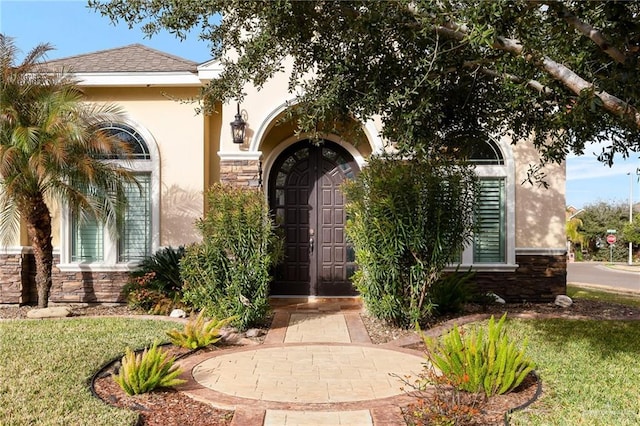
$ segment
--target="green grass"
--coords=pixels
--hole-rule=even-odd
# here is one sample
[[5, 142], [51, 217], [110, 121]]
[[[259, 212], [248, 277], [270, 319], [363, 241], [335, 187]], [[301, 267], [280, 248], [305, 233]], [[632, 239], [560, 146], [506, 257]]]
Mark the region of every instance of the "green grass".
[[527, 352], [537, 365], [537, 370], [543, 382], [543, 397], [525, 411], [513, 413], [511, 425], [583, 425], [587, 426], [640, 425], [640, 368], [638, 344], [640, 340], [640, 322], [553, 319], [549, 320], [512, 320], [508, 322], [509, 333], [518, 340], [528, 337], [529, 343]]
[[137, 349], [149, 345], [156, 339], [166, 341], [165, 331], [175, 327], [172, 322], [115, 318], [83, 318], [79, 319], [32, 321], [24, 320], [0, 322], [0, 425], [130, 425], [136, 423], [137, 415], [133, 412], [110, 407], [92, 396], [89, 387], [89, 379], [104, 363], [122, 354], [127, 346]]
[[636, 295], [598, 289], [580, 287], [573, 285], [567, 285], [567, 295], [573, 299], [586, 299], [617, 303], [630, 306], [640, 307], [640, 295]]

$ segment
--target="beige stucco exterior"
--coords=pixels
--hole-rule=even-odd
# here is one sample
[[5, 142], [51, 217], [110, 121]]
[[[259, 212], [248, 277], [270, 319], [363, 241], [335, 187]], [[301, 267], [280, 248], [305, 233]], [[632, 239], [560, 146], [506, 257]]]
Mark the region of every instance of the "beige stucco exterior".
[[[305, 139], [305, 135], [296, 135], [296, 124], [280, 120], [295, 101], [295, 95], [289, 92], [287, 75], [282, 73], [259, 88], [247, 86], [240, 107], [243, 118], [247, 123], [245, 139], [242, 144], [233, 144], [229, 126], [236, 113], [237, 103], [215, 103], [215, 111], [208, 114], [196, 114], [197, 105], [179, 101], [197, 97], [203, 85], [218, 74], [221, 66], [213, 61], [187, 71], [172, 73], [101, 73], [80, 75], [87, 102], [116, 104], [126, 112], [126, 123], [141, 134], [149, 146], [154, 166], [152, 191], [153, 251], [165, 246], [185, 245], [201, 239], [193, 223], [205, 213], [204, 192], [213, 184], [222, 181], [268, 189], [268, 177], [278, 157], [288, 146]], [[509, 140], [497, 141], [505, 159], [504, 165], [495, 176], [504, 177], [506, 184], [505, 208], [506, 250], [505, 261], [497, 264], [473, 265], [488, 289], [515, 299], [542, 300], [563, 292], [566, 286], [565, 239], [565, 168], [563, 164], [546, 166], [543, 171], [548, 188], [525, 183], [529, 166], [538, 164], [540, 159], [533, 145], [523, 140], [513, 145]], [[69, 221], [63, 209], [54, 207], [54, 246], [58, 254], [53, 301], [121, 301], [120, 289], [133, 265], [91, 265], [71, 264], [68, 259]], [[360, 136], [345, 136], [347, 132], [327, 135], [326, 139], [338, 144], [350, 154], [360, 168], [365, 167], [370, 154], [384, 151], [384, 144], [380, 136], [381, 122], [379, 118], [361, 124]], [[0, 251], [0, 277], [13, 276], [24, 260], [29, 243], [23, 230], [21, 236], [16, 238], [10, 250]], [[23, 303], [29, 290], [19, 290], [25, 277], [13, 279], [9, 292], [0, 282], [0, 303]]]
[[566, 172], [564, 164], [548, 164], [540, 171], [545, 174], [544, 181], [548, 184], [547, 188], [539, 184], [527, 182], [529, 166], [535, 166], [539, 164], [540, 156], [531, 143], [521, 142], [512, 147], [516, 164], [516, 172], [514, 182], [516, 187], [515, 194], [516, 218], [516, 248], [554, 249], [559, 250], [566, 246], [565, 227], [565, 184]]
[[[269, 167], [284, 147], [304, 138], [304, 135], [295, 135], [295, 124], [280, 122], [287, 108], [295, 99], [287, 90], [287, 81], [284, 77], [267, 83], [261, 90], [251, 87], [245, 89], [245, 96], [241, 104], [241, 113], [247, 123], [246, 138], [242, 145], [234, 144], [228, 127], [236, 112], [236, 103], [218, 104], [215, 111], [207, 115], [195, 113], [195, 105], [176, 100], [192, 98], [198, 94], [199, 88], [153, 87], [90, 87], [85, 90], [88, 102], [105, 102], [117, 104], [127, 112], [127, 116], [138, 129], [148, 131], [149, 143], [155, 143], [160, 157], [161, 192], [160, 197], [160, 246], [187, 244], [200, 239], [192, 223], [204, 213], [203, 194], [207, 187], [219, 180], [220, 160], [245, 158], [264, 162], [263, 179], [267, 178], [270, 171]], [[514, 162], [515, 174], [509, 180], [513, 193], [515, 235], [512, 249], [537, 249], [558, 251], [565, 246], [564, 224], [565, 172], [564, 165], [547, 165], [543, 171], [548, 188], [526, 182], [529, 166], [539, 164], [539, 154], [530, 143], [523, 140], [514, 145], [505, 140], [500, 146]], [[379, 151], [382, 143], [378, 137], [381, 125], [379, 120], [374, 120], [365, 127], [364, 137], [357, 141], [345, 140], [339, 135], [327, 135], [328, 138], [348, 148], [364, 167], [371, 152]]]
[[137, 131], [141, 131], [148, 144], [153, 144], [159, 156], [160, 172], [160, 245], [164, 246], [185, 244], [199, 240], [192, 223], [203, 214], [203, 191], [211, 179], [205, 175], [206, 160], [211, 148], [218, 144], [217, 134], [214, 118], [196, 114], [193, 104], [179, 102], [178, 99], [188, 99], [197, 96], [199, 88], [151, 87], [109, 87], [107, 88], [86, 88], [85, 92], [88, 102], [110, 103], [120, 106], [126, 113], [127, 118]]

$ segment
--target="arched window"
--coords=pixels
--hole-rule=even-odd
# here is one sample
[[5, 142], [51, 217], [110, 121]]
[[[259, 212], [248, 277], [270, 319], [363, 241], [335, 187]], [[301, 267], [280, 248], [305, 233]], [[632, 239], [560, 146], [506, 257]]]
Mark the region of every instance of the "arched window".
[[154, 188], [157, 184], [157, 168], [153, 160], [150, 146], [140, 133], [131, 126], [123, 123], [106, 123], [98, 128], [110, 135], [120, 139], [128, 145], [130, 153], [125, 157], [117, 154], [105, 156], [105, 160], [122, 162], [122, 166], [133, 171], [138, 184], [129, 183], [124, 186], [128, 205], [117, 221], [117, 233], [106, 229], [104, 225], [94, 218], [86, 218], [82, 220], [68, 213], [69, 224], [66, 255], [61, 255], [61, 263], [99, 265], [107, 266], [111, 265], [136, 263], [152, 253], [154, 242], [154, 234], [157, 230], [154, 208], [158, 204], [154, 197]]
[[514, 173], [513, 159], [505, 155], [498, 142], [485, 135], [475, 135], [458, 139], [456, 145], [460, 147], [465, 158], [475, 166], [475, 171], [479, 181], [479, 191], [475, 214], [476, 226], [471, 244], [466, 248], [458, 260], [464, 265], [471, 265], [495, 267], [500, 269], [500, 265], [515, 265], [515, 230], [514, 189], [513, 185]]
[[[469, 157], [469, 161], [476, 165], [476, 169], [479, 179], [479, 191], [475, 213], [476, 227], [473, 239], [473, 263], [506, 263], [506, 210], [505, 195], [506, 173], [500, 173], [504, 166], [504, 160], [501, 150], [494, 141], [488, 139], [474, 144]], [[492, 168], [494, 169], [494, 173], [486, 173]]]
[[[129, 158], [133, 160], [150, 160], [151, 158], [150, 152], [147, 144], [139, 133], [131, 127], [125, 124], [117, 124], [111, 123], [99, 126], [99, 130], [110, 136], [115, 137], [126, 143], [129, 146], [130, 152]], [[118, 159], [117, 155], [109, 158]]]

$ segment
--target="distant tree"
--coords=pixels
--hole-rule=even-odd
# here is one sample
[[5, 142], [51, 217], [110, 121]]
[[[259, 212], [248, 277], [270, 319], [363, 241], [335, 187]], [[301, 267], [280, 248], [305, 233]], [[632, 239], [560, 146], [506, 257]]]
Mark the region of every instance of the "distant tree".
[[624, 246], [627, 242], [623, 230], [629, 219], [628, 210], [628, 206], [623, 203], [611, 204], [604, 202], [599, 202], [585, 206], [584, 211], [581, 215], [582, 225], [582, 232], [585, 237], [589, 252], [593, 255], [601, 251], [603, 258], [608, 259], [608, 245], [606, 241], [607, 230], [613, 229], [617, 231], [616, 235], [617, 239], [616, 246]]
[[634, 244], [635, 245], [640, 245], [640, 212], [637, 212], [633, 218], [633, 222], [629, 222], [625, 224], [622, 231], [625, 240]]
[[[302, 130], [329, 130], [344, 117], [370, 118], [375, 115], [382, 117], [386, 139], [419, 151], [421, 145], [439, 146], [458, 133], [489, 129], [497, 135], [511, 135], [516, 141], [527, 137], [542, 154], [542, 162], [561, 162], [568, 152], [583, 153], [586, 144], [606, 141], [609, 145], [599, 157], [602, 162], [613, 163], [613, 154], [640, 150], [640, 81], [638, 77], [640, 46], [640, 2], [605, 1], [499, 0], [294, 1], [196, 0], [171, 1], [133, 0], [89, 0], [89, 5], [114, 20], [145, 24], [143, 30], [150, 36], [164, 28], [182, 38], [192, 28], [200, 29], [200, 36], [211, 43], [212, 52], [226, 68], [204, 91], [204, 108], [213, 108], [213, 100], [242, 98], [245, 83], [250, 82], [259, 87], [273, 75], [284, 70], [289, 74], [291, 91], [300, 94], [294, 114]], [[293, 66], [286, 66], [287, 58], [292, 58]]]
[[82, 93], [66, 74], [44, 72], [43, 60], [52, 47], [47, 44], [38, 45], [26, 55], [22, 62], [17, 63], [18, 50], [12, 38], [0, 33], [0, 235], [6, 242], [15, 236], [20, 226], [20, 221], [24, 222], [35, 258], [38, 307], [47, 307], [52, 280], [53, 250], [51, 238], [51, 202], [65, 202], [78, 217], [90, 215], [105, 221], [114, 231], [117, 214], [126, 202], [123, 190], [123, 182], [136, 182], [130, 172], [100, 159], [115, 154], [127, 155], [128, 148], [125, 144], [97, 130], [96, 126], [102, 123], [123, 120], [120, 110], [109, 106], [90, 106], [83, 102]]

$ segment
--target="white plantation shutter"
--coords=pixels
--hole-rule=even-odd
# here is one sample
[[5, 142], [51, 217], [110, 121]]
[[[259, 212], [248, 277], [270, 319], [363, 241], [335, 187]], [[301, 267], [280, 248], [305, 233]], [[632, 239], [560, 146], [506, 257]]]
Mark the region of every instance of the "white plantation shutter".
[[119, 253], [119, 262], [126, 262], [140, 260], [150, 254], [151, 225], [150, 198], [150, 186], [151, 176], [148, 174], [140, 174], [135, 176], [140, 186], [134, 184], [127, 184], [125, 188], [128, 203], [120, 228]]
[[102, 224], [94, 218], [91, 218], [80, 222], [77, 217], [73, 217], [73, 224], [72, 247], [71, 258], [73, 262], [94, 262], [103, 260], [104, 246], [104, 234]]
[[505, 216], [505, 182], [503, 178], [497, 179], [481, 179], [479, 182], [480, 192], [476, 208], [476, 228], [473, 245], [474, 263], [503, 263], [506, 261], [505, 256], [505, 227], [506, 223]]

